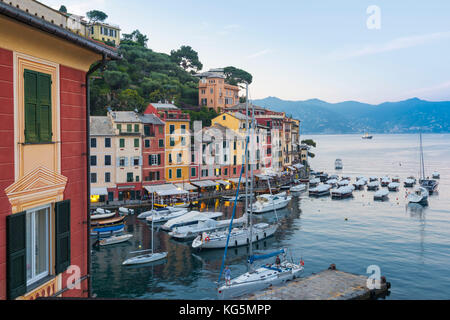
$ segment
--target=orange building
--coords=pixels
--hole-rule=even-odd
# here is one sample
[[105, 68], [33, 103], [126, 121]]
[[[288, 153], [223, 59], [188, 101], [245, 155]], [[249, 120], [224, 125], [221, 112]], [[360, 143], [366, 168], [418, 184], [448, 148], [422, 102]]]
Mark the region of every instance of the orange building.
[[199, 105], [212, 109], [219, 113], [225, 108], [233, 106], [239, 103], [239, 87], [226, 83], [226, 78], [222, 69], [212, 69], [209, 71], [195, 75], [199, 78]]

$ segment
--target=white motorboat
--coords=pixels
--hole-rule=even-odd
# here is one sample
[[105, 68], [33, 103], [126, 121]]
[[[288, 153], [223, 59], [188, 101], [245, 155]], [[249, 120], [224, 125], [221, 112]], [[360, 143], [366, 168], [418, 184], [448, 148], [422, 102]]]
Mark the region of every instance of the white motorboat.
[[149, 222], [160, 223], [168, 221], [168, 220], [176, 218], [184, 215], [189, 212], [188, 210], [183, 208], [179, 208], [179, 210], [154, 210], [151, 214], [146, 217], [146, 221]]
[[[172, 237], [178, 240], [183, 240], [183, 241], [195, 239], [197, 236], [203, 234], [204, 232], [208, 232], [223, 229], [229, 227], [231, 219], [223, 220], [218, 221], [213, 219], [208, 219], [203, 221], [199, 221], [197, 224], [177, 227], [173, 228], [168, 234]], [[233, 220], [232, 227], [238, 227], [244, 225], [247, 221], [248, 217], [244, 214], [241, 218]]]
[[125, 242], [131, 239], [134, 236], [131, 234], [125, 234], [121, 235], [116, 235], [103, 239], [99, 241], [99, 245], [102, 246], [111, 245], [119, 243]]
[[348, 175], [342, 175], [341, 178], [341, 180], [351, 180], [351, 177]]
[[91, 215], [91, 220], [105, 219], [108, 218], [112, 217], [117, 213], [101, 208], [97, 208]]
[[334, 190], [331, 194], [332, 198], [335, 199], [342, 199], [346, 198], [351, 197], [353, 196], [353, 192], [355, 188], [352, 186], [344, 186]]
[[413, 187], [416, 183], [416, 179], [413, 177], [408, 177], [408, 178], [404, 180], [404, 187], [409, 188]]
[[150, 216], [151, 216], [156, 212], [166, 213], [179, 212], [183, 212], [187, 210], [183, 208], [169, 207], [164, 207], [166, 208], [162, 208], [146, 211], [141, 213], [136, 217], [139, 219], [145, 219]]
[[338, 180], [339, 178], [339, 176], [335, 174], [333, 174], [329, 176], [329, 179], [334, 179]]
[[314, 178], [310, 180], [309, 183], [309, 187], [316, 187], [321, 182], [319, 178]]
[[330, 193], [331, 185], [325, 184], [320, 184], [315, 188], [309, 189], [309, 195], [312, 196], [322, 196], [329, 195]]
[[359, 180], [363, 181], [367, 183], [368, 181], [368, 179], [364, 176], [357, 176], [356, 178], [357, 182]]
[[416, 203], [423, 204], [427, 202], [429, 194], [426, 188], [422, 187], [417, 187], [414, 191], [408, 195], [408, 202], [411, 203]]
[[[284, 192], [275, 195], [265, 194], [257, 197], [257, 201], [252, 205], [253, 213], [258, 214], [272, 211], [284, 208], [288, 205], [292, 198], [292, 197], [288, 195]], [[250, 208], [247, 209], [250, 211]]]
[[390, 182], [388, 186], [387, 186], [389, 191], [393, 191], [394, 192], [398, 191], [399, 187], [400, 187], [400, 183], [396, 182], [391, 182], [391, 184]]
[[304, 184], [297, 184], [299, 185], [292, 186], [290, 189], [291, 192], [301, 192], [306, 191], [306, 185]]
[[343, 164], [342, 159], [336, 159], [335, 162], [335, 168], [336, 170], [340, 170], [343, 169]]
[[367, 190], [371, 191], [375, 191], [379, 189], [379, 183], [376, 179], [375, 181], [372, 181], [367, 184]]
[[[276, 254], [282, 255], [283, 259], [279, 265], [273, 264], [266, 264], [256, 269], [253, 269], [235, 278], [231, 279], [229, 283], [221, 286], [217, 289], [218, 299], [227, 299], [236, 298], [240, 296], [267, 288], [271, 286], [276, 286], [299, 277], [303, 271], [303, 261], [301, 261], [299, 265], [288, 261], [285, 256], [285, 250], [281, 250], [271, 254], [263, 255], [259, 259], [266, 259], [272, 257]], [[253, 263], [250, 259], [249, 264]], [[255, 256], [249, 257], [254, 259]]]
[[339, 180], [337, 184], [339, 187], [348, 186], [350, 182], [349, 180]]
[[364, 187], [367, 183], [367, 181], [363, 179], [360, 179], [358, 180], [352, 185], [356, 188], [354, 189], [360, 190], [364, 188]]
[[400, 177], [399, 176], [395, 176], [392, 178], [392, 182], [399, 183], [400, 181]]
[[216, 219], [224, 214], [221, 212], [207, 212], [191, 211], [179, 217], [171, 219], [161, 226], [162, 229], [168, 231], [172, 230], [173, 228], [188, 225], [196, 224], [200, 221], [203, 221], [209, 219]]
[[389, 177], [385, 176], [381, 178], [381, 186], [384, 187], [388, 186], [391, 181]]
[[[227, 243], [228, 231], [224, 230], [225, 231], [217, 231], [209, 233], [205, 233], [196, 237], [192, 243], [192, 247], [195, 248], [210, 249], [225, 248]], [[271, 236], [275, 233], [278, 227], [278, 224], [257, 223], [253, 225], [252, 236], [252, 243], [262, 240]], [[250, 227], [243, 227], [241, 228], [233, 228], [230, 234], [229, 247], [236, 247], [250, 244]]]
[[370, 176], [372, 177], [369, 177], [369, 182], [378, 181], [378, 177], [374, 176]]
[[330, 179], [326, 181], [326, 184], [331, 185], [329, 186], [335, 187], [337, 185], [338, 181], [337, 179]]
[[120, 207], [118, 210], [120, 214], [126, 214], [124, 215], [134, 214], [134, 209], [124, 207]]
[[435, 172], [432, 173], [432, 178], [435, 179], [440, 179], [440, 173], [435, 171]]
[[388, 197], [389, 191], [386, 189], [382, 189], [374, 193], [374, 200], [376, 200], [383, 201], [388, 199]]
[[370, 135], [366, 132], [362, 137], [362, 139], [372, 139], [373, 137], [374, 136]]
[[160, 260], [166, 258], [168, 253], [167, 252], [163, 252], [155, 253], [151, 253], [145, 254], [130, 258], [126, 260], [121, 264], [124, 265], [128, 265], [143, 264], [152, 262]]

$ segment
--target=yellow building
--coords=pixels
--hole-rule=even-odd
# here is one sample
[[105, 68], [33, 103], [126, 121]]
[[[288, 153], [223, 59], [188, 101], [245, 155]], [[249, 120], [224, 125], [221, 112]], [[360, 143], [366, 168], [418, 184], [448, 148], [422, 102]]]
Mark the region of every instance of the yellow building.
[[89, 26], [90, 30], [90, 37], [95, 40], [106, 42], [111, 42], [118, 46], [120, 45], [120, 32], [121, 30], [119, 26], [105, 23], [101, 22], [95, 22]]
[[189, 114], [182, 112], [179, 108], [172, 104], [168, 103], [153, 103], [149, 105], [144, 113], [156, 114], [159, 118], [165, 122], [165, 178], [167, 182], [188, 182], [190, 179], [190, 174], [189, 170], [191, 163], [191, 151], [190, 118]]

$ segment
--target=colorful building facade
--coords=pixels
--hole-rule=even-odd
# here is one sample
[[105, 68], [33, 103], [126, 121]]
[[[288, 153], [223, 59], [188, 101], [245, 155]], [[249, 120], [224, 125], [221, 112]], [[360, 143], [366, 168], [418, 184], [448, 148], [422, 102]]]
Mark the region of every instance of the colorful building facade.
[[[109, 59], [119, 59], [115, 51], [86, 39], [52, 23], [13, 6], [0, 1], [0, 115], [2, 122], [0, 149], [0, 299], [33, 299], [52, 296], [73, 297], [88, 297], [90, 290], [88, 278], [90, 271], [89, 256], [88, 209], [89, 187], [87, 178], [89, 153], [86, 114], [86, 78], [91, 65], [104, 58]], [[79, 275], [74, 283], [71, 276], [75, 270]]]

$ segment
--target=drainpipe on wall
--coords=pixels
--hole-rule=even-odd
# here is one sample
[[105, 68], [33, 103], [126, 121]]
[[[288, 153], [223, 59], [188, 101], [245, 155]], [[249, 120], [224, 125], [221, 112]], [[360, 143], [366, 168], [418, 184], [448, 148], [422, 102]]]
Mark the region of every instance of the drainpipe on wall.
[[85, 82], [86, 88], [86, 153], [87, 175], [87, 196], [86, 194], [87, 202], [87, 260], [88, 292], [88, 298], [92, 298], [91, 261], [91, 246], [90, 227], [91, 223], [90, 214], [90, 155], [90, 76], [97, 70], [105, 65], [107, 56], [103, 54], [102, 60], [98, 62], [93, 66], [90, 69], [86, 74], [86, 78]]

